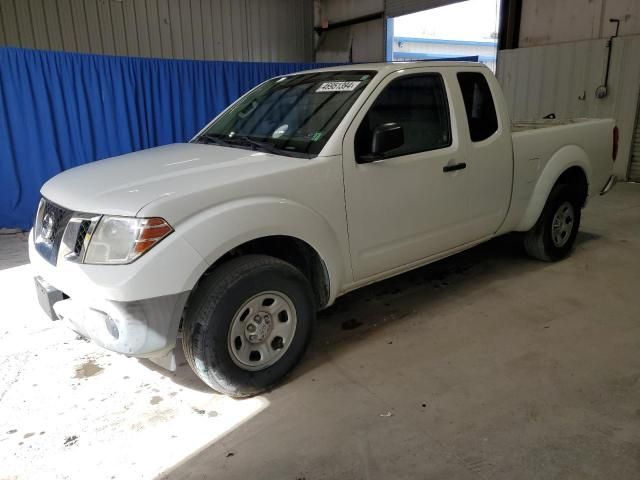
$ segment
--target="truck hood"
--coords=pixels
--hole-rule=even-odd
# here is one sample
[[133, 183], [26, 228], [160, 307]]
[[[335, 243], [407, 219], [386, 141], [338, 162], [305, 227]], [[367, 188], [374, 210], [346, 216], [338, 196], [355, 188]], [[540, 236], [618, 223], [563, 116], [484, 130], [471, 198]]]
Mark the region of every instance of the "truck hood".
[[209, 190], [245, 179], [288, 169], [308, 160], [236, 148], [189, 143], [185, 144], [174, 144], [144, 150], [86, 164], [66, 171], [54, 177], [44, 184], [41, 190], [42, 195], [51, 201], [71, 210], [90, 213], [134, 216], [145, 206], [157, 199], [173, 195], [181, 196], [193, 191], [205, 189]]

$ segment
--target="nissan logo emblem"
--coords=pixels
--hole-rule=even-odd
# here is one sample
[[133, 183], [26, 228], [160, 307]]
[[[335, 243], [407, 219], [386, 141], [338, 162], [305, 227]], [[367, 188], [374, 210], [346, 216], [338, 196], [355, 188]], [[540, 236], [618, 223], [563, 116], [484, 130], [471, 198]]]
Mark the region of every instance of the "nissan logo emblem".
[[53, 236], [55, 225], [55, 221], [53, 216], [50, 212], [44, 216], [42, 223], [41, 235], [44, 240], [50, 242]]

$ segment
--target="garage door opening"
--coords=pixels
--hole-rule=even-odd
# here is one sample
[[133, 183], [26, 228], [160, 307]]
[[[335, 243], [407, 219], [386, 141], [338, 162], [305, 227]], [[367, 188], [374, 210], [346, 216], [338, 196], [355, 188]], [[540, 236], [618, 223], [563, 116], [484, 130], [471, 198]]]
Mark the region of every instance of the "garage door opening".
[[387, 24], [387, 61], [406, 61], [448, 59], [461, 59], [477, 56], [479, 61], [485, 64], [495, 73], [499, 19], [500, 0], [469, 0], [405, 15], [389, 18]]

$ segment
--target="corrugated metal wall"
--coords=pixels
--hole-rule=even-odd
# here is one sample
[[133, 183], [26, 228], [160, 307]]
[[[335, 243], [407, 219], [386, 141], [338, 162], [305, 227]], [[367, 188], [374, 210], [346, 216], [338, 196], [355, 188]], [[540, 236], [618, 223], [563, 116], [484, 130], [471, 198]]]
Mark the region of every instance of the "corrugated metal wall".
[[558, 118], [579, 117], [609, 117], [615, 119], [620, 130], [620, 148], [614, 171], [618, 176], [626, 178], [630, 158], [631, 144], [640, 89], [640, 35], [615, 38], [612, 52], [609, 82], [609, 95], [602, 100], [595, 97], [595, 89], [603, 83], [606, 63], [606, 39], [602, 39], [499, 51], [498, 56], [497, 75], [504, 91], [512, 120], [516, 121], [536, 119], [553, 112]]
[[0, 0], [0, 45], [16, 46], [30, 48], [131, 56], [217, 60], [273, 61], [313, 61], [313, 0]]
[[613, 35], [615, 31], [615, 25], [609, 22], [610, 18], [620, 19], [619, 35], [623, 36], [640, 34], [640, 2], [636, 0], [564, 0], [560, 1], [538, 0], [523, 0], [522, 5], [522, 12], [520, 26], [519, 46], [525, 47], [601, 38]]
[[[380, 62], [385, 60], [385, 18], [381, 18], [341, 28], [326, 33], [319, 43], [316, 57], [317, 61], [326, 62]], [[316, 20], [325, 19], [331, 24], [376, 13], [383, 12], [388, 16], [402, 15], [430, 8], [438, 7], [458, 2], [463, 0], [317, 0], [319, 14]]]
[[[319, 40], [316, 56], [316, 62], [369, 62], [384, 61], [384, 46], [385, 40], [384, 19], [380, 18], [374, 20], [343, 27], [323, 33]], [[384, 8], [384, 0], [316, 0], [317, 9], [316, 24], [320, 25], [321, 20], [327, 20], [330, 25], [334, 23], [382, 12]]]

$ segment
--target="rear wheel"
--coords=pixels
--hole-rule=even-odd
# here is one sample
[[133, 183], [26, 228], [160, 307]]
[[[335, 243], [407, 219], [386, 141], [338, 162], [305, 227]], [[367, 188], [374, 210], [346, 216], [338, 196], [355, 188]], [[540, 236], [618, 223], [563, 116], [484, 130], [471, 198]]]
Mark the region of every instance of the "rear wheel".
[[564, 258], [570, 253], [579, 229], [581, 214], [581, 210], [584, 200], [576, 189], [567, 184], [560, 184], [553, 187], [542, 212], [534, 227], [525, 234], [524, 239], [525, 249], [530, 256], [545, 261], [556, 261]]
[[254, 395], [271, 388], [282, 380], [298, 362], [304, 351], [310, 337], [315, 317], [313, 297], [308, 281], [301, 272], [288, 263], [272, 257], [261, 255], [248, 255], [231, 260], [221, 266], [202, 282], [194, 294], [187, 311], [183, 331], [183, 346], [187, 360], [194, 371], [201, 379], [215, 390], [234, 397], [242, 397]]

